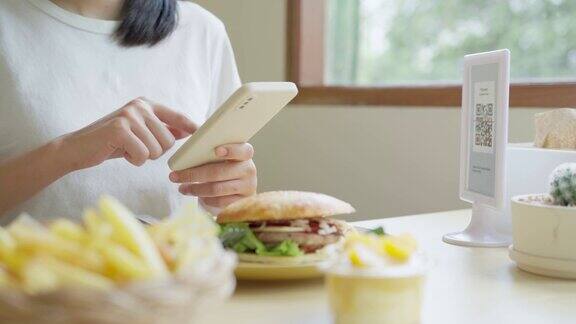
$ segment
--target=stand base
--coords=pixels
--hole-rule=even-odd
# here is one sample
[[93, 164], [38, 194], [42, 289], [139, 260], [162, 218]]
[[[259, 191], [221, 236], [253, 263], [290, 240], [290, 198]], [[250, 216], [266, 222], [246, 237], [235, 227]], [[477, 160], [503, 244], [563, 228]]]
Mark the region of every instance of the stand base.
[[512, 243], [511, 235], [504, 231], [506, 222], [505, 213], [502, 211], [494, 209], [488, 206], [474, 203], [470, 223], [464, 231], [446, 234], [442, 237], [444, 242], [455, 245], [473, 247], [507, 247]]
[[463, 231], [446, 234], [442, 238], [445, 243], [461, 246], [476, 247], [506, 247], [511, 244], [511, 240], [507, 236], [494, 234], [476, 233], [467, 229]]

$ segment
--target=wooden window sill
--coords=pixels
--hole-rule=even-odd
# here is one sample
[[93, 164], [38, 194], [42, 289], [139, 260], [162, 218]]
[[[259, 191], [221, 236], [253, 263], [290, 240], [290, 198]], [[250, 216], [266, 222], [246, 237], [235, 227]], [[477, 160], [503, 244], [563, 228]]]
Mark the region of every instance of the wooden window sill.
[[[299, 94], [292, 103], [303, 105], [354, 105], [393, 107], [403, 106], [426, 107], [461, 107], [461, 85], [422, 85], [419, 86], [356, 87], [326, 86], [299, 86]], [[511, 85], [510, 94], [510, 107], [528, 107], [551, 108], [576, 107], [576, 82], [556, 82], [554, 83], [516, 83]]]

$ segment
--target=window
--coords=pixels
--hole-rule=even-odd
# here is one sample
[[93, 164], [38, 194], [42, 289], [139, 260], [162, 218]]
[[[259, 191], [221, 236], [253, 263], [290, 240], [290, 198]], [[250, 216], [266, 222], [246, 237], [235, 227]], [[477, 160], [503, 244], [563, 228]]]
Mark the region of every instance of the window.
[[573, 16], [576, 12], [576, 1], [560, 0], [487, 0], [479, 1], [433, 0], [290, 0], [290, 75], [302, 88], [301, 103], [448, 106], [460, 106], [461, 63], [464, 54], [507, 48], [512, 52], [512, 68], [511, 106], [562, 107], [576, 105], [576, 21]]

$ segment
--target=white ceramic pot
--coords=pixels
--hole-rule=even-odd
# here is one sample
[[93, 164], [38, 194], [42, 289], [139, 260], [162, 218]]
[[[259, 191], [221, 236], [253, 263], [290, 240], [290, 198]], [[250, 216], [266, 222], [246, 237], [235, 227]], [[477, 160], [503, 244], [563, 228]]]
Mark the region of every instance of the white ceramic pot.
[[530, 201], [545, 197], [545, 193], [537, 195], [524, 195], [512, 197], [511, 208], [513, 236], [513, 244], [510, 248], [510, 256], [522, 270], [548, 276], [576, 279], [576, 207], [569, 207], [550, 205]]

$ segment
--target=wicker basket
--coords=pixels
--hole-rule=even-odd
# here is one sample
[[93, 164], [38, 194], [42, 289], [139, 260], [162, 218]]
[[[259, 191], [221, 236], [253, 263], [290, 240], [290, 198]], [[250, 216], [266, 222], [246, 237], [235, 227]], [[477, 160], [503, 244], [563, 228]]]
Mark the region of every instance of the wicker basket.
[[235, 285], [234, 270], [236, 263], [235, 255], [225, 251], [225, 254], [201, 271], [195, 271], [184, 276], [174, 277], [169, 280], [130, 284], [111, 291], [104, 292], [85, 289], [81, 290], [65, 289], [50, 293], [35, 295], [30, 295], [14, 290], [0, 290], [0, 323], [19, 323], [34, 324], [39, 323], [78, 324], [96, 323], [109, 324], [176, 324], [192, 323], [200, 311], [205, 312], [207, 307], [214, 307], [233, 293]]

